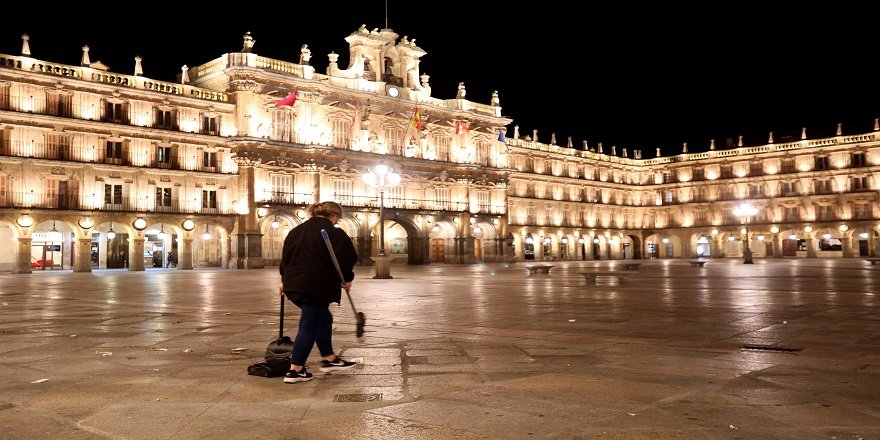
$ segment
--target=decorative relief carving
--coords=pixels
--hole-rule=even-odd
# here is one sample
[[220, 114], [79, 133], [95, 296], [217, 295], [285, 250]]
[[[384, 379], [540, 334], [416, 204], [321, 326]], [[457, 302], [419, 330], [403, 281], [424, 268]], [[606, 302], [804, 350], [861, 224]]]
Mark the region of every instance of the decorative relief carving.
[[238, 75], [230, 81], [230, 87], [232, 91], [257, 92], [261, 89], [259, 83], [255, 81], [252, 75]]
[[216, 180], [214, 179], [206, 179], [206, 184], [209, 185], [216, 185]]
[[171, 177], [167, 175], [163, 175], [161, 176], [160, 177], [160, 181], [163, 182], [171, 182]]
[[260, 153], [256, 152], [247, 151], [238, 152], [233, 154], [232, 160], [236, 162], [237, 165], [242, 166], [254, 166], [258, 165], [262, 163], [263, 159]]
[[323, 94], [315, 92], [305, 92], [303, 93], [298, 93], [297, 98], [307, 103], [316, 104], [320, 104], [323, 99]]
[[117, 171], [112, 171], [109, 173], [109, 177], [112, 178], [117, 179], [121, 178], [121, 173]]
[[275, 161], [277, 165], [285, 167], [289, 165], [290, 161], [288, 153], [285, 151], [281, 151]]
[[51, 170], [51, 174], [56, 175], [64, 175], [66, 174], [65, 170], [66, 172], [65, 168], [61, 167], [52, 167]]

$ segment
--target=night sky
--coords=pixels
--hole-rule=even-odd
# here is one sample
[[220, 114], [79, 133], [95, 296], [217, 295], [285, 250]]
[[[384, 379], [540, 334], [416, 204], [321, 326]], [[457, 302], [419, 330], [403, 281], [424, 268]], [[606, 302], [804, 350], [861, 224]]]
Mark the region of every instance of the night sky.
[[[537, 128], [539, 141], [549, 142], [552, 132], [562, 146], [571, 135], [577, 148], [586, 139], [593, 148], [601, 141], [607, 154], [611, 147], [643, 150], [643, 158], [652, 158], [659, 146], [665, 155], [680, 153], [686, 141], [690, 152], [706, 151], [713, 137], [719, 150], [742, 134], [744, 146], [766, 144], [770, 130], [776, 143], [799, 139], [804, 126], [809, 138], [833, 136], [840, 122], [845, 134], [870, 132], [880, 112], [880, 69], [875, 67], [880, 32], [875, 24], [878, 6], [843, 9], [823, 3], [821, 10], [784, 9], [780, 6], [710, 3], [694, 6], [621, 4], [601, 7], [587, 2], [544, 0], [522, 8], [512, 8], [509, 2], [482, 1], [447, 3], [390, 0], [384, 1], [347, 2], [348, 10], [323, 2], [243, 2], [225, 11], [203, 11], [190, 6], [140, 7], [136, 15], [114, 14], [110, 6], [74, 8], [68, 5], [28, 20], [32, 12], [23, 6], [4, 6], [4, 25], [0, 30], [0, 53], [20, 55], [22, 33], [29, 33], [32, 57], [79, 66], [82, 45], [89, 45], [91, 62], [102, 61], [116, 73], [133, 74], [135, 55], [141, 56], [145, 77], [173, 82], [183, 64], [193, 67], [242, 48], [243, 33], [250, 31], [255, 39], [254, 53], [296, 63], [302, 44], [309, 44], [317, 72], [325, 73], [328, 52], [340, 54], [340, 68], [349, 65], [346, 37], [364, 24], [370, 29], [388, 27], [426, 50], [419, 70], [430, 75], [434, 98], [453, 99], [459, 81], [465, 83], [469, 100], [488, 104], [493, 90], [499, 90], [503, 116], [513, 119], [507, 133], [511, 137], [517, 124], [523, 137]], [[85, 17], [80, 25], [70, 19], [74, 16]]]

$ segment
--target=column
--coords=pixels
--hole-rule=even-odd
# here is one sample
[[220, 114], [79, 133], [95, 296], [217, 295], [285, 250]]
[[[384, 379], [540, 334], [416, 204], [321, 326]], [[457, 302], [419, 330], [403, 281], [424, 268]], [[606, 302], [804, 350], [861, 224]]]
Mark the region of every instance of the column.
[[[193, 258], [193, 239], [191, 236], [188, 236], [181, 239], [178, 247], [178, 261], [177, 270], [192, 270], [193, 266], [192, 262]], [[192, 235], [191, 231], [185, 234]]]
[[31, 258], [31, 253], [32, 239], [29, 237], [18, 237], [18, 243], [17, 256], [13, 270], [13, 273], [32, 273]]
[[231, 236], [231, 257], [228, 268], [243, 269], [259, 269], [264, 267], [262, 255], [262, 235], [258, 228], [254, 198], [255, 184], [255, 166], [262, 162], [262, 157], [258, 152], [243, 150], [247, 148], [256, 147], [256, 143], [243, 143], [237, 146], [234, 159], [239, 167], [239, 195], [238, 200], [239, 204], [247, 207], [247, 213], [237, 215], [236, 225]]
[[91, 245], [92, 241], [90, 237], [88, 238], [77, 238], [75, 241], [76, 245], [74, 250], [75, 254], [75, 262], [73, 270], [75, 272], [91, 272]]
[[129, 271], [144, 271], [144, 241], [143, 232], [138, 231], [136, 236], [129, 238], [128, 267]]
[[842, 257], [858, 257], [857, 251], [857, 247], [854, 253], [853, 240], [852, 236], [848, 237], [843, 232], [841, 237], [842, 247]]
[[817, 258], [816, 241], [815, 237], [806, 237], [805, 240], [807, 247], [807, 258]]

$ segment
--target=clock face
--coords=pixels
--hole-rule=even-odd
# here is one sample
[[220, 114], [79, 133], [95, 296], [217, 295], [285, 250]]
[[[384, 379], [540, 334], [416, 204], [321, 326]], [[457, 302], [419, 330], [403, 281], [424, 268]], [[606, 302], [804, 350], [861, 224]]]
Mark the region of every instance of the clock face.
[[400, 94], [400, 92], [398, 88], [394, 87], [389, 87], [387, 93], [388, 91], [389, 96], [397, 98]]

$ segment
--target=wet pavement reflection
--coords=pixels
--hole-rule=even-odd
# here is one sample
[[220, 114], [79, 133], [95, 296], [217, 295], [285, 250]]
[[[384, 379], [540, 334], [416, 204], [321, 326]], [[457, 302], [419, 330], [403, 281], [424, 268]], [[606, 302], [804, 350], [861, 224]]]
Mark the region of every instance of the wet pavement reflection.
[[[351, 293], [358, 309], [367, 315], [365, 336], [357, 339], [350, 305], [333, 306], [336, 350], [362, 364], [343, 373], [318, 373], [316, 351], [308, 361], [317, 380], [292, 385], [246, 374], [246, 366], [258, 360], [278, 331], [277, 268], [247, 271], [150, 269], [144, 272], [105, 270], [89, 273], [53, 272], [0, 276], [0, 439], [58, 438], [83, 439], [333, 439], [720, 439], [880, 439], [880, 320], [877, 297], [880, 267], [854, 259], [759, 259], [747, 266], [738, 259], [710, 259], [704, 267], [692, 267], [682, 260], [645, 260], [634, 276], [588, 280], [578, 272], [620, 268], [618, 261], [553, 262], [549, 274], [528, 274], [527, 263], [417, 266], [392, 265], [393, 279], [372, 279], [372, 267], [359, 267]], [[298, 310], [290, 304], [284, 327], [294, 336]]]

